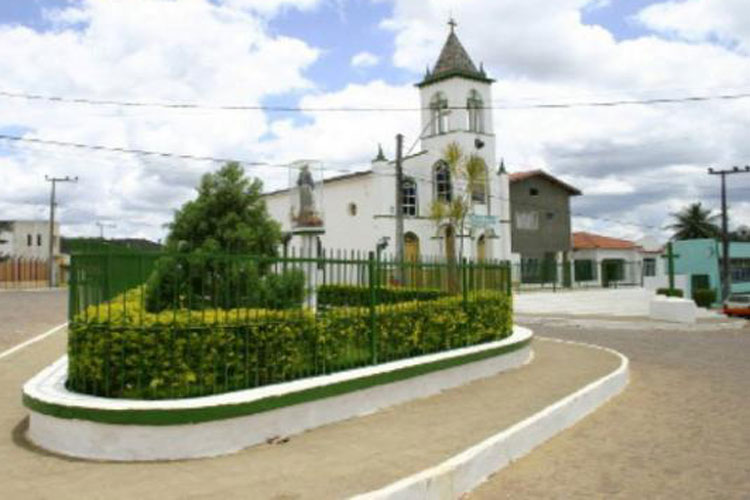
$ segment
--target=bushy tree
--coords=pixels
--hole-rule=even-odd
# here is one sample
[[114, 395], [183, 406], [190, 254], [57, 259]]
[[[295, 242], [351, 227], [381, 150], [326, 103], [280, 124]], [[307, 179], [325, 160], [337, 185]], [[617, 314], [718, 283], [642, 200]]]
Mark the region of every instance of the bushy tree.
[[721, 234], [721, 230], [716, 223], [719, 216], [712, 213], [712, 210], [703, 208], [700, 202], [689, 205], [678, 212], [670, 215], [675, 219], [675, 222], [666, 227], [675, 231], [672, 238], [676, 240], [698, 239], [705, 238], [718, 238]]
[[285, 308], [299, 305], [303, 298], [304, 276], [299, 270], [278, 274], [270, 273], [269, 258], [275, 257], [281, 240], [280, 225], [269, 216], [262, 196], [262, 182], [257, 179], [250, 181], [239, 164], [230, 162], [217, 172], [204, 175], [199, 186], [197, 198], [184, 204], [175, 214], [174, 221], [168, 225], [169, 233], [166, 244], [168, 255], [158, 261], [155, 269], [146, 284], [146, 306], [149, 311], [158, 311], [169, 308], [189, 308], [193, 309], [251, 307]]
[[175, 214], [174, 221], [168, 225], [170, 231], [166, 243], [168, 251], [201, 251], [274, 256], [281, 239], [280, 225], [269, 216], [262, 196], [262, 182], [258, 179], [250, 180], [245, 177], [244, 170], [238, 163], [229, 163], [217, 172], [204, 175], [198, 188], [198, 198], [184, 204]]

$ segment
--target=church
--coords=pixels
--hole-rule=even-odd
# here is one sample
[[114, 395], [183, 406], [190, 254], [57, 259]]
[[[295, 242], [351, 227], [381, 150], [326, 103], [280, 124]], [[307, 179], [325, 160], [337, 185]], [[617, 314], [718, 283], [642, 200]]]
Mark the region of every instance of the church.
[[[403, 176], [397, 199], [395, 162], [385, 158], [381, 149], [372, 161], [370, 169], [333, 177], [321, 178], [314, 185], [320, 221], [319, 246], [328, 250], [359, 250], [366, 253], [388, 244], [386, 252], [395, 253], [397, 237], [397, 204], [403, 215], [404, 256], [409, 261], [428, 257], [453, 258], [457, 252], [471, 260], [520, 260], [520, 254], [513, 255], [511, 220], [511, 177], [497, 160], [492, 108], [492, 80], [481, 65], [477, 67], [455, 34], [455, 23], [451, 21], [449, 34], [436, 63], [419, 84], [422, 133], [418, 152], [404, 157], [402, 162]], [[269, 213], [281, 223], [284, 232], [294, 233], [298, 187], [266, 193], [265, 198]], [[457, 144], [465, 158], [481, 159], [480, 183], [475, 172], [470, 183], [459, 177], [444, 159], [447, 146]], [[447, 205], [458, 198], [467, 201], [468, 213], [460, 225], [435, 219], [434, 206], [440, 203]], [[538, 182], [548, 182], [551, 176], [544, 174]], [[528, 218], [527, 210], [518, 216]], [[290, 178], [290, 185], [300, 183]]]

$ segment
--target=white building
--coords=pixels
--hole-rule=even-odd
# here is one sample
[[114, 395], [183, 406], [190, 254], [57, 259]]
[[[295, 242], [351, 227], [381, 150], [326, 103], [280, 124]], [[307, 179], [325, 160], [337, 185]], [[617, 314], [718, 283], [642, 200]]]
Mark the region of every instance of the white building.
[[573, 280], [577, 285], [606, 286], [634, 285], [654, 288], [666, 278], [665, 263], [663, 257], [663, 245], [651, 237], [645, 237], [636, 242], [585, 232], [574, 232], [573, 237]]
[[[509, 180], [504, 170], [499, 170], [495, 155], [495, 138], [491, 110], [493, 80], [488, 77], [481, 66], [477, 68], [458, 39], [452, 24], [450, 33], [433, 70], [419, 83], [422, 127], [421, 151], [405, 158], [403, 164], [405, 182], [400, 190], [403, 202], [405, 253], [406, 259], [414, 259], [418, 256], [445, 256], [447, 247], [463, 248], [463, 255], [469, 258], [511, 259], [510, 233]], [[372, 251], [384, 237], [390, 240], [388, 251], [394, 251], [396, 238], [396, 196], [395, 163], [385, 159], [381, 151], [373, 161], [371, 170], [325, 179], [320, 209], [325, 221], [325, 233], [320, 237], [322, 246], [327, 249], [350, 249]], [[447, 200], [467, 194], [465, 185], [453, 178], [441, 159], [447, 146], [455, 141], [466, 155], [475, 154], [482, 158], [486, 166], [486, 187], [472, 193], [472, 217], [467, 218], [462, 234], [454, 234], [449, 225], [439, 226], [429, 215], [433, 200]], [[293, 203], [290, 189], [267, 193], [265, 197], [270, 214], [281, 223], [284, 231], [292, 230], [291, 208]], [[455, 245], [445, 245], [449, 238], [454, 238]]]
[[[0, 232], [0, 255], [22, 258], [47, 260], [49, 253], [49, 222], [36, 220], [3, 221], [10, 223], [11, 230]], [[54, 255], [60, 255], [60, 229], [59, 224], [55, 222], [54, 233]]]

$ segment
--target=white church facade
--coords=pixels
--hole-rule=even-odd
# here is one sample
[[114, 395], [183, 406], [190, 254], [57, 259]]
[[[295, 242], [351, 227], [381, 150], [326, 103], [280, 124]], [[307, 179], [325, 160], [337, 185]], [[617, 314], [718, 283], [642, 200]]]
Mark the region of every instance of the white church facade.
[[[403, 159], [404, 181], [400, 189], [403, 218], [404, 255], [410, 260], [428, 256], [443, 257], [456, 250], [469, 259], [511, 259], [511, 242], [509, 177], [503, 168], [498, 166], [491, 108], [493, 80], [474, 64], [456, 35], [453, 26], [435, 66], [417, 86], [420, 92], [422, 129], [421, 150]], [[380, 151], [368, 170], [325, 179], [315, 190], [323, 193], [317, 200], [326, 231], [319, 236], [322, 248], [374, 251], [379, 243], [388, 240], [387, 252], [395, 252], [397, 235], [395, 162], [387, 160]], [[471, 189], [442, 161], [447, 145], [456, 143], [466, 156], [473, 155], [482, 159], [484, 164], [484, 181]], [[281, 223], [283, 231], [291, 232], [294, 226], [294, 191], [286, 189], [265, 194], [268, 212]], [[431, 217], [431, 207], [436, 201], [449, 202], [457, 197], [470, 200], [469, 214], [462, 225], [441, 224]]]

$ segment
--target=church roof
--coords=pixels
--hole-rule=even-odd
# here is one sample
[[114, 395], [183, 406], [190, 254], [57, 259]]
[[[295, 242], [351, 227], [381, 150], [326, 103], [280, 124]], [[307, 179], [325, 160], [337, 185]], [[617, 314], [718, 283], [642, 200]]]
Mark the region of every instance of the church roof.
[[482, 66], [478, 69], [456, 35], [454, 29], [455, 23], [451, 21], [451, 31], [444, 45], [437, 62], [432, 70], [428, 69], [423, 81], [416, 85], [421, 87], [452, 77], [457, 76], [489, 83], [494, 81], [487, 76]]

